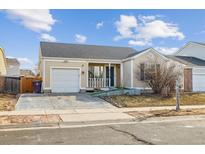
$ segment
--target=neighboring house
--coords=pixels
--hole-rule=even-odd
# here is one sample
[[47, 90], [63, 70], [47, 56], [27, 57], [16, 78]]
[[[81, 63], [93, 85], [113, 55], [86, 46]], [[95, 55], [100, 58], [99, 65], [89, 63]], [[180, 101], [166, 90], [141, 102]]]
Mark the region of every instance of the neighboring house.
[[181, 64], [181, 70], [183, 70], [183, 77], [182, 82], [183, 80], [183, 87], [184, 91], [190, 92], [193, 91], [197, 92], [198, 91], [205, 91], [205, 82], [204, 77], [205, 77], [203, 73], [201, 74], [200, 72], [204, 70], [205, 70], [205, 60], [204, 60], [197, 58], [193, 57], [177, 56], [166, 56], [173, 60]]
[[0, 47], [0, 75], [6, 75], [7, 73], [7, 69], [6, 60], [3, 48]]
[[20, 75], [22, 76], [26, 76], [31, 77], [35, 76], [35, 75], [32, 70], [26, 69], [20, 69]]
[[145, 64], [150, 62], [150, 59], [152, 59], [164, 62], [169, 60], [169, 59], [152, 48], [147, 49], [139, 52], [131, 48], [125, 47], [121, 47], [101, 46], [91, 45], [69, 44], [62, 43], [40, 42], [39, 67], [39, 73], [43, 80], [43, 90], [46, 92], [78, 92], [82, 90], [88, 90], [96, 88], [102, 89], [107, 88], [116, 87], [139, 88], [146, 88], [149, 86], [144, 82], [145, 76], [143, 71]]
[[6, 58], [7, 66], [7, 76], [20, 76], [20, 65], [19, 61], [15, 58]]
[[1, 47], [0, 50], [0, 75], [7, 76], [20, 76], [20, 64], [17, 59], [13, 58], [6, 58], [4, 52], [4, 51]]
[[[184, 60], [182, 61], [187, 61], [190, 69], [186, 71], [185, 70], [185, 75], [186, 79], [188, 79], [190, 84], [188, 84], [189, 86], [188, 91], [205, 91], [205, 69], [204, 65], [205, 57], [205, 43], [193, 42], [192, 42], [191, 42], [188, 43], [173, 55], [177, 56], [182, 56], [179, 58]], [[185, 88], [186, 90], [186, 87]]]
[[195, 42], [190, 42], [188, 43], [176, 52], [174, 55], [181, 56], [194, 57], [205, 60], [205, 43]]

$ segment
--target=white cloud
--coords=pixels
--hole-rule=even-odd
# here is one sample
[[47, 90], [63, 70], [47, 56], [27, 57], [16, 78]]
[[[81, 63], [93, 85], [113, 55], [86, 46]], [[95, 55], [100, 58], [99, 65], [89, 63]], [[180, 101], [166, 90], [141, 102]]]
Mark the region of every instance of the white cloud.
[[120, 35], [117, 36], [113, 39], [116, 41], [122, 39], [131, 39], [128, 41], [129, 45], [134, 45], [143, 46], [152, 44], [152, 40], [158, 38], [171, 38], [181, 40], [185, 38], [185, 37], [183, 33], [179, 31], [179, 29], [177, 25], [172, 23], [166, 22], [160, 19], [156, 19], [160, 17], [158, 16], [138, 16], [139, 20], [134, 16], [120, 15], [120, 20], [115, 23], [117, 31]]
[[42, 34], [41, 34], [40, 38], [42, 41], [55, 42], [56, 42], [56, 38], [55, 37], [45, 33], [44, 33]]
[[204, 34], [205, 32], [205, 30], [202, 30], [202, 31], [194, 33], [196, 35]]
[[138, 33], [137, 37], [149, 40], [152, 40], [154, 38], [167, 38], [169, 37], [174, 38], [178, 38], [176, 39], [181, 40], [185, 37], [183, 33], [179, 32], [179, 27], [178, 29], [177, 25], [165, 22], [161, 20], [155, 20], [147, 23], [143, 26], [138, 28], [139, 31], [139, 35]]
[[83, 35], [79, 34], [75, 34], [75, 41], [78, 43], [85, 43], [87, 39], [87, 37]]
[[144, 23], [149, 22], [147, 21], [152, 21], [156, 19], [156, 16], [153, 15], [147, 16], [140, 15], [138, 16], [139, 20], [140, 20]]
[[35, 10], [37, 9], [32, 10], [28, 9], [29, 10], [23, 10], [17, 9], [19, 10], [6, 10], [6, 12], [8, 15], [9, 19], [20, 22], [20, 24], [29, 29], [36, 32], [43, 32], [43, 31], [47, 32], [51, 31], [52, 27], [55, 23], [56, 21], [53, 17], [49, 10], [43, 9], [45, 10]]
[[174, 47], [168, 48], [170, 47], [155, 47], [155, 49], [161, 53], [166, 55], [170, 55], [178, 51], [179, 48]]
[[134, 46], [141, 46], [150, 45], [152, 44], [144, 41], [133, 40], [129, 40], [128, 43], [129, 45]]
[[104, 22], [102, 21], [96, 24], [96, 29], [99, 29], [103, 27], [104, 26]]
[[115, 27], [116, 25], [117, 31], [121, 34], [117, 36], [113, 39], [116, 41], [121, 39], [132, 38], [133, 38], [134, 33], [132, 29], [134, 28], [135, 30], [137, 27], [137, 18], [136, 20], [135, 16], [132, 16], [120, 15], [120, 20], [115, 22]]
[[17, 58], [20, 63], [23, 64], [34, 65], [34, 64], [30, 59], [26, 58]]

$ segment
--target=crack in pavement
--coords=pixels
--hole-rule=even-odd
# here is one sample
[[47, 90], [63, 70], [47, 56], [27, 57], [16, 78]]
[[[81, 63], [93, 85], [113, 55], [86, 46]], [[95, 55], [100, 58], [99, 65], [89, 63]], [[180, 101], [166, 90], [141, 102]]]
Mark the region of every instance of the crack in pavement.
[[132, 137], [133, 138], [137, 141], [141, 142], [147, 145], [154, 145], [154, 143], [150, 142], [138, 137], [135, 135], [129, 132], [115, 128], [111, 126], [106, 126], [109, 128], [110, 128], [115, 131], [126, 134]]

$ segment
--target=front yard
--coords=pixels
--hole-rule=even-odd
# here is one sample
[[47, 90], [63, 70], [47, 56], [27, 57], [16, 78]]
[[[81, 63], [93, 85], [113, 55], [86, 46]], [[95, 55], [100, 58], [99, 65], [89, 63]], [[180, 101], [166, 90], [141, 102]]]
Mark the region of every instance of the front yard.
[[17, 102], [17, 99], [15, 95], [4, 94], [0, 94], [0, 111], [10, 111], [15, 110], [15, 106]]
[[[164, 106], [174, 106], [176, 103], [176, 99], [173, 95], [173, 97], [164, 97], [157, 95], [147, 95], [133, 96], [123, 95], [121, 96], [107, 96], [102, 98], [105, 99], [105, 100], [118, 107], [145, 107]], [[205, 93], [195, 93], [193, 94], [182, 94], [180, 97], [180, 104], [183, 105], [205, 105]]]
[[158, 110], [142, 111], [137, 111], [125, 112], [128, 114], [136, 118], [138, 118], [138, 120], [143, 120], [154, 117], [161, 117], [178, 116], [183, 116], [194, 115], [192, 116], [197, 115], [205, 115], [205, 108], [202, 108], [198, 109], [181, 109], [181, 110], [177, 112], [176, 110], [168, 110], [166, 109], [162, 110]]

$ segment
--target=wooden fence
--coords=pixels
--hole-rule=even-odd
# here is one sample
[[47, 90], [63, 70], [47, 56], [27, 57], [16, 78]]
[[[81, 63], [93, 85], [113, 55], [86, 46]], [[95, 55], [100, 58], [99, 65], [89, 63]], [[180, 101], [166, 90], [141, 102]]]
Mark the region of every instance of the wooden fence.
[[25, 93], [33, 93], [33, 81], [36, 80], [41, 80], [41, 78], [37, 77], [12, 77], [4, 76], [0, 76], [0, 93], [8, 93], [12, 94]]
[[20, 92], [23, 93], [33, 93], [33, 81], [38, 80], [43, 80], [41, 78], [37, 77], [21, 77]]
[[0, 79], [0, 92], [3, 93], [18, 94], [20, 91], [20, 77], [7, 77], [1, 76]]

